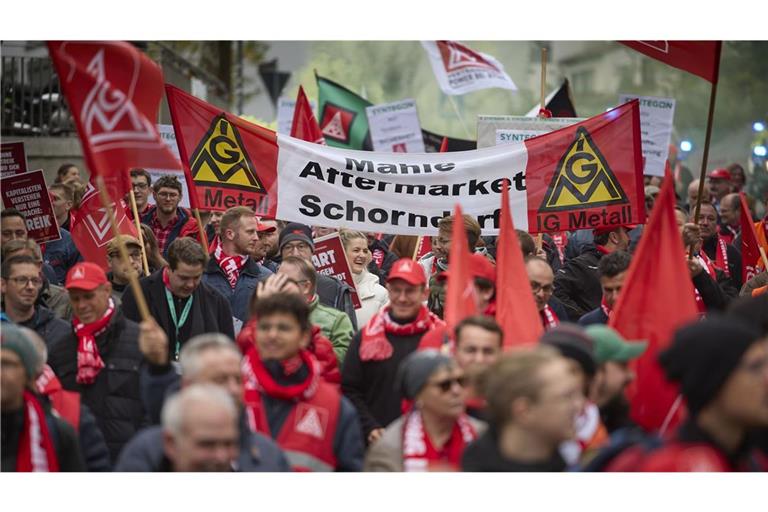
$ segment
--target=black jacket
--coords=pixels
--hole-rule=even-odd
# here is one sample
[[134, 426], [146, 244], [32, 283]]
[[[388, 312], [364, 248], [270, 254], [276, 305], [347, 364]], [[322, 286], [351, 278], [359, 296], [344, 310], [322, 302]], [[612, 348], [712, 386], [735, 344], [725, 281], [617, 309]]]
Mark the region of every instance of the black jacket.
[[[82, 457], [77, 435], [70, 424], [52, 413], [50, 406], [46, 401], [40, 400], [44, 412], [48, 429], [51, 436], [60, 472], [81, 472], [86, 470]], [[24, 427], [24, 412], [22, 408], [17, 412], [3, 413], [0, 422], [0, 452], [1, 456], [0, 471], [5, 472], [16, 472], [16, 467], [20, 437]]]
[[317, 274], [317, 288], [316, 292], [319, 298], [320, 303], [324, 305], [346, 313], [350, 319], [355, 330], [358, 329], [355, 312], [351, 296], [352, 290], [350, 286], [336, 279], [323, 275]]
[[585, 314], [599, 306], [602, 298], [602, 290], [599, 279], [597, 267], [602, 255], [595, 247], [591, 247], [576, 257], [566, 261], [564, 266], [555, 273], [554, 288], [554, 294], [564, 305], [570, 319], [578, 319]]
[[372, 253], [376, 250], [380, 250], [384, 252], [384, 255], [382, 263], [380, 268], [372, 259], [367, 268], [370, 272], [378, 277], [382, 286], [384, 285], [388, 276], [392, 266], [398, 259], [397, 255], [390, 251], [387, 244], [380, 240], [374, 240], [373, 244], [370, 244], [369, 249]]
[[399, 364], [409, 355], [417, 349], [423, 334], [408, 336], [395, 336], [387, 333], [387, 339], [393, 347], [393, 353], [390, 358], [382, 361], [371, 361], [361, 362], [359, 352], [362, 332], [357, 332], [352, 339], [342, 369], [342, 391], [354, 405], [358, 412], [365, 440], [371, 431], [377, 428], [384, 428], [402, 415], [401, 397], [394, 387], [394, 380]]
[[57, 339], [49, 348], [48, 363], [59, 378], [64, 389], [80, 392], [82, 402], [90, 408], [104, 437], [110, 452], [111, 461], [115, 461], [119, 452], [125, 443], [144, 425], [144, 409], [140, 398], [139, 385], [140, 368], [143, 363], [143, 357], [138, 346], [139, 325], [125, 318], [120, 310], [116, 310], [106, 331], [95, 339], [99, 353], [105, 365], [92, 385], [81, 385], [76, 382], [77, 370], [77, 354], [78, 340], [72, 330], [68, 336]]
[[462, 471], [467, 472], [563, 472], [566, 468], [566, 464], [556, 449], [551, 459], [539, 462], [529, 462], [517, 461], [506, 458], [500, 453], [494, 432], [490, 428], [477, 439], [467, 446], [462, 457]]
[[601, 324], [606, 325], [609, 319], [601, 307], [595, 309], [584, 315], [578, 320], [578, 324], [585, 327], [590, 325], [597, 324]]
[[[139, 432], [125, 447], [121, 452], [115, 468], [115, 472], [152, 472], [171, 471], [172, 467], [164, 452], [162, 433], [162, 426], [153, 426]], [[240, 427], [240, 443], [239, 456], [237, 462], [237, 471], [250, 472], [291, 472], [290, 467], [282, 451], [276, 443], [264, 435], [251, 432], [243, 417]]]
[[[231, 307], [228, 301], [216, 290], [201, 282], [191, 296], [193, 301], [187, 320], [179, 329], [179, 339], [176, 338], [176, 331], [171, 317], [162, 276], [163, 271], [160, 270], [140, 280], [141, 287], [148, 304], [150, 313], [167, 335], [170, 360], [174, 360], [177, 340], [179, 344], [179, 350], [191, 338], [199, 334], [214, 332], [223, 333], [234, 340], [234, 331]], [[132, 289], [127, 289], [123, 295], [122, 306], [125, 317], [138, 323], [141, 319]], [[177, 320], [179, 318], [187, 299], [174, 298]]]
[[36, 306], [34, 314], [30, 320], [18, 324], [18, 325], [29, 328], [36, 332], [46, 343], [49, 347], [51, 342], [54, 338], [59, 337], [63, 333], [71, 330], [71, 324], [61, 319], [57, 318], [52, 310], [42, 306]]
[[[732, 289], [727, 289], [726, 293], [732, 298], [738, 295], [738, 290], [740, 290], [742, 285], [742, 266], [741, 253], [734, 245], [726, 244], [726, 252], [730, 277], [729, 279]], [[714, 265], [719, 250], [717, 241], [719, 237], [715, 236], [703, 241], [702, 248]], [[734, 289], [737, 295], [732, 294]]]
[[728, 279], [722, 271], [716, 269], [716, 273], [718, 277], [718, 281], [712, 279], [706, 271], [701, 272], [691, 280], [698, 291], [706, 307], [707, 311], [724, 311], [728, 304], [729, 298], [725, 292], [723, 286], [730, 288], [730, 284]]

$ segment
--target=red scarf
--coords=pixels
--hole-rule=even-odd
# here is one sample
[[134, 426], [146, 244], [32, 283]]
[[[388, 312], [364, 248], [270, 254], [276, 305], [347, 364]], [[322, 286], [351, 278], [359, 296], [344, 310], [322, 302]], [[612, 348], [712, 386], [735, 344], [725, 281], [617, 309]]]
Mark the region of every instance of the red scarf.
[[604, 255], [610, 254], [611, 250], [610, 252], [605, 246], [600, 245], [596, 245], [596, 247], [597, 251]]
[[600, 306], [603, 312], [606, 315], [609, 319], [612, 311], [612, 307], [608, 305], [605, 301], [605, 300], [604, 296], [601, 300], [601, 302]]
[[545, 304], [544, 308], [539, 312], [542, 323], [545, 330], [548, 330], [558, 326], [560, 322], [554, 311], [550, 308], [548, 304]]
[[[714, 280], [716, 280], [716, 275], [715, 268], [710, 260], [704, 251], [700, 251], [697, 257], [705, 272]], [[707, 312], [706, 307], [698, 289], [694, 286], [696, 305], [700, 315], [702, 316]]]
[[384, 260], [385, 252], [381, 249], [376, 248], [372, 252], [372, 259], [375, 263], [377, 267], [377, 268], [381, 268], [382, 265]]
[[393, 352], [393, 348], [385, 335], [389, 333], [396, 336], [409, 336], [423, 333], [429, 330], [445, 325], [444, 321], [428, 310], [426, 306], [422, 305], [415, 320], [407, 324], [399, 324], [392, 320], [389, 314], [391, 307], [386, 307], [375, 314], [362, 330], [361, 343], [359, 352], [361, 361], [381, 361], [390, 358]]
[[405, 472], [418, 472], [429, 471], [430, 463], [447, 463], [458, 471], [464, 449], [470, 443], [477, 438], [477, 434], [468, 417], [463, 413], [455, 422], [450, 438], [439, 452], [432, 444], [430, 439], [424, 428], [420, 411], [415, 410], [406, 415], [403, 426], [403, 466]]
[[45, 364], [40, 375], [35, 382], [35, 386], [39, 393], [43, 395], [48, 395], [62, 389], [62, 386], [59, 380], [49, 365]]
[[727, 245], [724, 239], [719, 235], [717, 237], [717, 241], [718, 249], [717, 247], [715, 266], [720, 269], [730, 278], [731, 274], [728, 264]]
[[297, 356], [286, 361], [281, 362], [285, 373], [289, 375], [299, 370], [303, 363], [309, 370], [309, 374], [305, 381], [295, 385], [283, 386], [277, 383], [264, 365], [255, 347], [246, 354], [241, 367], [247, 404], [248, 393], [255, 392], [264, 393], [273, 398], [296, 401], [312, 397], [316, 391], [319, 384], [320, 373], [316, 365], [316, 361], [309, 351], [301, 350]]
[[227, 255], [223, 250], [220, 240], [213, 252], [214, 257], [221, 268], [225, 273], [232, 289], [235, 288], [241, 271], [248, 257], [241, 255]]
[[77, 384], [92, 384], [96, 379], [99, 373], [104, 366], [104, 363], [100, 356], [96, 342], [96, 337], [105, 332], [116, 308], [114, 302], [110, 297], [108, 307], [102, 318], [89, 324], [84, 324], [74, 315], [72, 320], [74, 327], [75, 333], [78, 339], [77, 358], [78, 369], [76, 379]]
[[561, 232], [557, 233], [552, 233], [551, 235], [558, 252], [558, 254], [561, 264], [564, 264], [565, 260], [565, 249], [568, 243], [568, 239], [565, 232]]
[[495, 296], [489, 303], [483, 312], [483, 315], [488, 317], [495, 318], [497, 310], [496, 300]]
[[30, 391], [26, 390], [23, 392], [24, 410], [24, 426], [19, 441], [16, 468], [17, 472], [59, 472], [59, 466], [52, 440], [45, 418], [45, 414], [39, 401]]

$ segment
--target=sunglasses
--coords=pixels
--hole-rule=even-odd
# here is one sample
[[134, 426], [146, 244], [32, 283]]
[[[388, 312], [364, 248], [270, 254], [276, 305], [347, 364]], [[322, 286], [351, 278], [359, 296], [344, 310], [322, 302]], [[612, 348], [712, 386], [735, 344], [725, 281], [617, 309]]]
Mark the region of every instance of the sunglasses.
[[458, 384], [460, 387], [464, 388], [467, 383], [467, 378], [463, 376], [457, 378], [447, 379], [440, 381], [431, 383], [440, 389], [444, 393], [449, 392], [452, 388], [454, 384]]

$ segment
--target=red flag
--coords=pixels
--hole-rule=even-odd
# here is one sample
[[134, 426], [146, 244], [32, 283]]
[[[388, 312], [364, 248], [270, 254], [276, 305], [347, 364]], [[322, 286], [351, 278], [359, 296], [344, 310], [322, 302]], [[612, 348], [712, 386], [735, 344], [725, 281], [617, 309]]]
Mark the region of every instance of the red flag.
[[162, 93], [163, 79], [160, 67], [132, 45], [125, 42], [68, 42], [48, 42], [48, 49], [77, 128], [87, 166], [92, 175], [102, 175], [111, 198], [119, 201], [130, 189], [129, 170], [135, 167], [178, 169], [179, 163], [163, 142], [155, 125]]
[[457, 325], [465, 318], [477, 314], [476, 294], [474, 284], [469, 265], [470, 253], [461, 208], [457, 203], [454, 210], [454, 221], [452, 227], [452, 235], [449, 262], [444, 319], [447, 325], [447, 330], [452, 333]]
[[648, 348], [641, 357], [631, 363], [638, 378], [628, 388], [632, 419], [648, 431], [663, 427], [672, 428], [680, 419], [681, 407], [677, 407], [678, 393], [677, 386], [667, 381], [657, 361], [658, 353], [670, 345], [675, 330], [698, 317], [693, 287], [686, 261], [686, 256], [679, 230], [676, 223], [674, 211], [675, 204], [674, 181], [667, 175], [634, 255], [620, 295], [609, 323], [628, 340], [648, 340]]
[[166, 93], [183, 167], [190, 187], [190, 200], [199, 201], [200, 208], [206, 210], [224, 211], [232, 207], [242, 205], [250, 207], [260, 216], [274, 219], [277, 207], [277, 137], [275, 132], [246, 121], [215, 106], [198, 99], [171, 85], [166, 85]]
[[755, 230], [755, 225], [752, 219], [750, 211], [745, 199], [744, 192], [739, 193], [741, 213], [741, 245], [742, 267], [742, 279], [745, 283], [759, 272], [758, 268], [761, 268], [761, 259], [760, 248]]
[[439, 150], [440, 154], [441, 153], [447, 152], [448, 148], [448, 139], [447, 137], [443, 137]]
[[326, 145], [325, 139], [314, 115], [310, 104], [302, 87], [300, 85], [295, 108], [290, 136], [306, 141]]
[[[93, 184], [89, 183], [79, 207], [71, 210], [71, 235], [75, 244], [84, 260], [96, 263], [106, 270], [109, 270], [106, 254], [106, 246], [114, 237], [107, 212], [100, 200], [98, 191]], [[120, 233], [137, 237], [135, 225], [126, 214], [126, 205], [121, 199], [112, 207]]]
[[646, 55], [676, 68], [681, 69], [705, 79], [715, 84], [718, 80], [722, 41], [620, 41], [621, 43]]
[[504, 332], [504, 348], [508, 349], [516, 346], [535, 343], [544, 332], [535, 303], [529, 279], [526, 271], [518, 238], [514, 227], [509, 205], [509, 182], [505, 181], [502, 191], [500, 230], [497, 246], [497, 281], [496, 286], [497, 308], [496, 319]]

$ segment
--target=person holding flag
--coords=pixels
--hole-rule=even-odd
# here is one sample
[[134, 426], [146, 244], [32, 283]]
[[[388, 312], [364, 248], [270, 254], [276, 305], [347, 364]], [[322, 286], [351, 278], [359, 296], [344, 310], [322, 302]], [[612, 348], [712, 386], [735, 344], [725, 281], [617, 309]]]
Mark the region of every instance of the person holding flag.
[[700, 256], [708, 266], [712, 266], [716, 269], [723, 272], [728, 282], [725, 290], [730, 298], [735, 298], [742, 285], [741, 266], [741, 256], [738, 250], [726, 242], [724, 238], [718, 233], [717, 212], [711, 203], [702, 201], [700, 207], [699, 224], [702, 241]]

